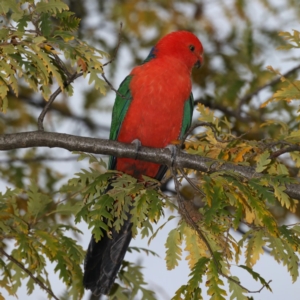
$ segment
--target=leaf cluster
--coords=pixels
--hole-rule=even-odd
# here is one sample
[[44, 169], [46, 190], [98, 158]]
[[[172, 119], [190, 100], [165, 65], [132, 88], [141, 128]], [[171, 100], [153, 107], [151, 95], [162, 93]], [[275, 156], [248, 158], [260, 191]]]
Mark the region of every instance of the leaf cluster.
[[[73, 75], [82, 72], [84, 77], [90, 74], [89, 83], [95, 83], [95, 88], [99, 90], [101, 93], [105, 93], [105, 82], [100, 77], [103, 71], [100, 60], [107, 56], [105, 52], [98, 50], [77, 38], [76, 33], [80, 20], [71, 12], [66, 4], [60, 0], [38, 1], [13, 1], [5, 0], [1, 2], [0, 11], [0, 15], [4, 17], [5, 23], [0, 30], [0, 66], [1, 70], [0, 77], [0, 93], [1, 111], [6, 112], [8, 105], [8, 100], [7, 96], [10, 89], [18, 96], [19, 83], [18, 78], [22, 78], [33, 91], [41, 93], [45, 100], [49, 100], [51, 93], [52, 95], [51, 87], [53, 83], [57, 84], [61, 90], [66, 91], [68, 95], [73, 95], [73, 90], [71, 84]], [[76, 67], [74, 71], [72, 67]]]
[[[42, 192], [33, 181], [25, 190], [19, 189], [9, 189], [4, 193], [0, 193], [0, 198], [1, 214], [0, 212], [1, 244], [0, 250], [1, 256], [1, 286], [6, 289], [10, 295], [16, 295], [17, 290], [25, 279], [29, 279], [26, 284], [29, 296], [33, 291], [35, 284], [38, 284], [46, 290], [52, 291], [51, 285], [46, 268], [47, 260], [54, 263], [54, 271], [58, 273], [60, 280], [68, 287], [69, 296], [76, 299], [83, 294], [82, 282], [82, 272], [80, 264], [84, 256], [84, 252], [82, 248], [75, 239], [68, 237], [65, 233], [72, 232], [75, 234], [82, 233], [69, 222], [56, 222], [59, 219], [63, 220], [66, 213], [60, 211], [60, 207], [57, 201]], [[76, 205], [69, 205], [67, 215], [75, 212], [77, 207]], [[11, 254], [7, 254], [8, 249], [11, 249]]]
[[[294, 282], [298, 278], [299, 248], [298, 224], [289, 226], [279, 225], [273, 212], [279, 207], [295, 213], [298, 201], [289, 197], [285, 192], [285, 184], [298, 182], [291, 173], [288, 164], [292, 163], [299, 168], [297, 157], [299, 151], [292, 151], [287, 161], [279, 160], [277, 154], [285, 153], [286, 146], [293, 147], [299, 144], [299, 130], [291, 129], [285, 124], [280, 124], [281, 130], [278, 136], [278, 140], [255, 141], [233, 135], [227, 122], [214, 116], [214, 113], [202, 105], [197, 105], [201, 115], [199, 119], [199, 127], [206, 127], [186, 141], [186, 151], [193, 154], [213, 158], [218, 162], [213, 165], [213, 171], [207, 174], [185, 170], [190, 176], [194, 183], [194, 194], [201, 199], [200, 208], [195, 207], [199, 214], [192, 227], [186, 225], [183, 221], [174, 229], [170, 231], [166, 244], [166, 261], [168, 269], [174, 269], [184, 254], [181, 247], [185, 243], [186, 258], [192, 271], [201, 262], [206, 264], [199, 273], [192, 272], [188, 283], [177, 290], [175, 299], [196, 299], [201, 291], [199, 287], [194, 288], [193, 281], [201, 283], [203, 276], [207, 277], [207, 293], [214, 299], [227, 299], [228, 295], [224, 288], [224, 282], [222, 276], [227, 279], [230, 289], [231, 299], [247, 299], [246, 294], [250, 292], [232, 273], [230, 266], [240, 264], [241, 254], [245, 248], [245, 266], [239, 266], [251, 274], [254, 279], [260, 281], [263, 287], [271, 288], [266, 280], [252, 270], [254, 266], [264, 252], [271, 248], [270, 253], [276, 261], [284, 263]], [[231, 171], [218, 170], [226, 160], [236, 164], [255, 167], [256, 173], [264, 175], [248, 179]], [[248, 230], [238, 242], [229, 232], [230, 228], [238, 231], [242, 226], [247, 226]], [[270, 121], [263, 126], [274, 126], [274, 122]], [[191, 221], [185, 220], [190, 225]]]

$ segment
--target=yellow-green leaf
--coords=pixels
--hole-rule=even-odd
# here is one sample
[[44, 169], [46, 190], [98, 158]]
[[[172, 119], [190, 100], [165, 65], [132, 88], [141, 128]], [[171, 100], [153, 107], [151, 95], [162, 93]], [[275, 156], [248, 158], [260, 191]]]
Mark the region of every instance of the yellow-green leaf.
[[271, 161], [271, 159], [269, 159], [270, 155], [269, 151], [265, 151], [265, 152], [258, 156], [257, 161], [257, 165], [255, 171], [259, 173], [265, 170], [270, 163]]
[[167, 269], [169, 270], [174, 269], [177, 265], [178, 267], [178, 261], [181, 260], [182, 251], [181, 247], [182, 241], [181, 236], [179, 231], [175, 228], [169, 232], [167, 240], [165, 244], [166, 250], [166, 258]]

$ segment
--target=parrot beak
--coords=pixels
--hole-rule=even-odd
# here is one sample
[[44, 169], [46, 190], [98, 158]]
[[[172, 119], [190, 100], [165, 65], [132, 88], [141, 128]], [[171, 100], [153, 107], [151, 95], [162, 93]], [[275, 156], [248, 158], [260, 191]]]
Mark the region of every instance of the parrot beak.
[[194, 65], [194, 67], [199, 68], [202, 66], [203, 59], [202, 55], [198, 55], [200, 56], [197, 55], [198, 61], [197, 59], [197, 61]]
[[194, 65], [195, 68], [200, 68], [201, 67], [201, 63], [200, 60], [197, 60], [197, 61]]

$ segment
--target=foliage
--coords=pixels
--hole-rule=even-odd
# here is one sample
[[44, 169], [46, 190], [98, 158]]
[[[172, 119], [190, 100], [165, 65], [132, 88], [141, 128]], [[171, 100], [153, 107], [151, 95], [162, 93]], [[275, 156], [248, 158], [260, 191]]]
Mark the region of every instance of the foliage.
[[[285, 266], [293, 283], [299, 278], [300, 224], [289, 224], [288, 215], [300, 216], [299, 202], [288, 194], [286, 188], [287, 184], [299, 184], [300, 152], [299, 104], [300, 86], [297, 76], [299, 56], [300, 34], [297, 30], [285, 31], [280, 27], [283, 8], [274, 7], [271, 1], [253, 1], [258, 7], [278, 20], [278, 28], [273, 29], [255, 23], [251, 18], [251, 10], [245, 1], [234, 1], [233, 7], [228, 7], [220, 0], [215, 5], [220, 8], [230, 29], [219, 35], [220, 25], [210, 15], [204, 4], [194, 1], [121, 1], [98, 1], [99, 5], [96, 9], [100, 32], [88, 22], [87, 8], [84, 1], [70, 2], [71, 10], [76, 10], [77, 5], [84, 8], [74, 14], [63, 0], [21, 1], [2, 0], [0, 4], [1, 25], [0, 30], [0, 92], [1, 110], [7, 113], [0, 120], [1, 133], [36, 129], [36, 116], [45, 102], [54, 100], [55, 91], [63, 92], [47, 113], [49, 126], [95, 136], [108, 131], [100, 122], [99, 113], [107, 110], [107, 104], [102, 102], [98, 93], [105, 94], [104, 66], [112, 77], [117, 73], [115, 69], [122, 62], [117, 56], [115, 63], [106, 66], [102, 61], [112, 49], [119, 45], [119, 41], [109, 42], [105, 38], [105, 33], [112, 32], [110, 38], [114, 38], [121, 19], [125, 24], [121, 48], [129, 50], [135, 64], [141, 62], [144, 48], [149, 49], [159, 37], [172, 30], [188, 29], [201, 36], [205, 49], [205, 64], [201, 71], [193, 73], [198, 123], [190, 138], [185, 141], [185, 149], [188, 153], [214, 159], [213, 171], [207, 173], [190, 170], [178, 170], [178, 180], [181, 185], [181, 196], [178, 201], [184, 201], [187, 213], [180, 211], [182, 217], [175, 228], [171, 229], [165, 241], [165, 253], [166, 269], [173, 270], [184, 257], [190, 269], [190, 274], [184, 285], [178, 287], [172, 299], [202, 299], [207, 295], [212, 299], [249, 299], [251, 292], [243, 281], [234, 274], [234, 265], [246, 272], [265, 289], [271, 290], [271, 284], [255, 271], [255, 265], [265, 252]], [[67, 288], [64, 297], [77, 299], [83, 296], [81, 264], [85, 255], [78, 240], [82, 233], [77, 227], [79, 222], [85, 221], [98, 240], [113, 227], [119, 229], [130, 212], [133, 234], [153, 240], [168, 221], [176, 219], [177, 201], [162, 192], [160, 183], [150, 178], [140, 181], [125, 174], [111, 171], [105, 172], [106, 164], [93, 154], [75, 153], [70, 159], [77, 168], [73, 177], [65, 177], [63, 168], [55, 168], [56, 155], [49, 156], [49, 150], [31, 149], [26, 151], [10, 150], [3, 158], [0, 170], [1, 178], [9, 187], [0, 196], [0, 249], [1, 287], [14, 297], [25, 280], [29, 295], [37, 284], [51, 297], [56, 297], [48, 277], [47, 261], [52, 262], [56, 273]], [[148, 289], [141, 266], [124, 261], [110, 296], [119, 299], [157, 299], [155, 292]], [[293, 68], [287, 72], [280, 71], [275, 63], [265, 68], [265, 62], [270, 50], [276, 47], [292, 59]], [[81, 75], [89, 77], [88, 84], [94, 83], [94, 89], [85, 90], [75, 101], [76, 94], [69, 102], [68, 97], [73, 95], [74, 80]], [[221, 169], [225, 162], [246, 167], [257, 172], [253, 178], [246, 178], [236, 172]], [[283, 5], [292, 8], [295, 20], [299, 20], [300, 8], [291, 0]], [[173, 214], [154, 232], [154, 226], [170, 210]], [[152, 250], [134, 247], [128, 251], [140, 251], [154, 255]], [[244, 233], [238, 241], [233, 235], [231, 229]], [[74, 106], [80, 106], [81, 115], [76, 115]], [[257, 31], [264, 38], [258, 40]]]
[[8, 105], [8, 101], [7, 96], [10, 88], [18, 97], [18, 84], [17, 77], [22, 78], [33, 91], [41, 92], [45, 100], [48, 100], [51, 94], [51, 86], [55, 81], [62, 90], [66, 90], [69, 96], [73, 94], [73, 90], [69, 84], [70, 78], [72, 71], [67, 64], [60, 59], [61, 54], [70, 61], [71, 66], [76, 66], [77, 72], [82, 71], [84, 76], [90, 75], [89, 83], [95, 82], [95, 88], [100, 90], [103, 94], [105, 91], [105, 84], [103, 80], [99, 78], [102, 72], [102, 65], [99, 60], [106, 56], [105, 52], [97, 50], [84, 42], [76, 38], [74, 34], [78, 27], [80, 20], [74, 16], [74, 13], [68, 11], [68, 6], [60, 0], [41, 1], [36, 3], [33, 1], [20, 1], [12, 5], [10, 0], [5, 0], [1, 2], [0, 10], [0, 14], [6, 18], [8, 13], [10, 17], [0, 31], [1, 52], [0, 69], [1, 67], [0, 96], [1, 110], [5, 112]]

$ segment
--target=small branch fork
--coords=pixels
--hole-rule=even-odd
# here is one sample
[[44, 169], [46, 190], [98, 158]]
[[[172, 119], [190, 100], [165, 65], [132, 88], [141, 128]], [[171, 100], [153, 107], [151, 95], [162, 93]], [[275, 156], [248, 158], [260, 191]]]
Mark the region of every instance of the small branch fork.
[[[44, 131], [43, 123], [45, 116], [50, 108], [52, 104], [56, 98], [62, 91], [61, 87], [60, 87], [52, 94], [47, 103], [44, 107], [38, 118], [38, 130], [40, 131]], [[75, 72], [73, 75], [71, 75], [65, 84], [65, 88], [66, 87], [76, 79], [82, 76], [83, 74], [82, 72], [80, 73]]]
[[48, 294], [52, 296], [55, 300], [59, 300], [59, 298], [55, 296], [55, 295], [51, 289], [52, 288], [49, 288], [40, 280], [29, 271], [22, 263], [17, 260], [12, 256], [7, 253], [3, 248], [0, 248], [0, 253], [3, 255], [9, 260], [15, 264], [19, 267], [32, 278], [35, 283], [39, 285], [42, 289], [48, 292]]
[[[236, 280], [229, 276], [223, 273], [220, 265], [216, 258], [215, 259], [214, 253], [208, 241], [205, 236], [205, 235], [200, 229], [198, 225], [194, 220], [196, 219], [192, 217], [189, 212], [186, 208], [186, 203], [187, 201], [181, 196], [180, 189], [180, 184], [177, 178], [177, 173], [175, 167], [172, 167], [171, 170], [174, 181], [175, 187], [175, 189], [177, 196], [179, 211], [182, 216], [187, 223], [189, 225], [194, 229], [201, 240], [203, 241], [207, 248], [218, 271], [218, 274], [235, 283], [238, 285], [248, 293], [259, 293], [266, 287], [271, 283], [271, 280], [269, 281], [265, 284], [258, 290], [254, 291], [252, 291], [243, 286], [238, 280]], [[185, 179], [186, 175], [182, 173], [182, 168], [180, 171], [182, 174]], [[199, 191], [198, 186], [197, 189]], [[203, 193], [202, 190], [201, 193]]]
[[[43, 125], [44, 119], [52, 104], [55, 100], [57, 97], [62, 91], [61, 87], [59, 87], [51, 96], [41, 112], [38, 118], [38, 130], [40, 131], [44, 131], [44, 127]], [[55, 60], [65, 73], [67, 77], [68, 78], [64, 84], [64, 87], [66, 87], [72, 83], [75, 80], [83, 75], [83, 72], [78, 73], [76, 72], [71, 75], [60, 58], [56, 55], [55, 56]], [[123, 24], [121, 22], [118, 36], [118, 40], [116, 48], [112, 57], [109, 61], [104, 64], [103, 63], [103, 67], [107, 66], [107, 65], [112, 63], [115, 59], [120, 46], [122, 40], [121, 35], [122, 28]], [[104, 71], [101, 75], [110, 88], [120, 96], [123, 98], [125, 97], [119, 93], [113, 86], [106, 77]]]

